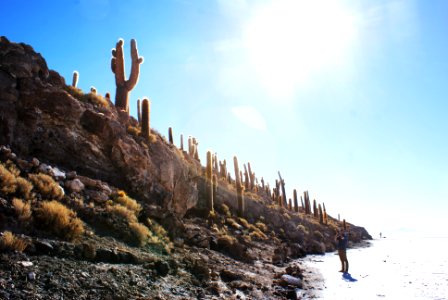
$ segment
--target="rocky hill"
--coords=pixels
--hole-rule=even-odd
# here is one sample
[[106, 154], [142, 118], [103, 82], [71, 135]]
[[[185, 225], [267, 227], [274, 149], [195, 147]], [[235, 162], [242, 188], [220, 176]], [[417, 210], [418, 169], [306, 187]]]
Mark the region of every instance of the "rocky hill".
[[[26, 44], [9, 42], [6, 37], [0, 37], [0, 146], [0, 261], [0, 299], [273, 299], [293, 299], [310, 295], [313, 283], [295, 260], [309, 253], [323, 253], [334, 250], [334, 235], [341, 222], [316, 210], [311, 214], [309, 209], [278, 201], [279, 188], [273, 191], [246, 178], [244, 190], [240, 177], [234, 179], [211, 159], [207, 167], [202, 166], [195, 153], [179, 148], [152, 129], [145, 135], [143, 125], [111, 102], [108, 96], [104, 97], [93, 92], [85, 93], [73, 86], [69, 86], [57, 72], [49, 70], [43, 57]], [[352, 243], [371, 238], [364, 228], [349, 223]]]

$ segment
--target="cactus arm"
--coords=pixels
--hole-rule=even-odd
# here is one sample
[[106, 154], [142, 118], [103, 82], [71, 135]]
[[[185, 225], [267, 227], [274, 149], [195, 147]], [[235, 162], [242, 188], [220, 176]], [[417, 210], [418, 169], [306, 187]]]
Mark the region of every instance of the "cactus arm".
[[[143, 57], [139, 57], [138, 53], [137, 46], [135, 39], [131, 39], [131, 61], [132, 59], [131, 66], [131, 73], [129, 78], [126, 82], [126, 87], [129, 91], [133, 89], [138, 81], [140, 69], [140, 64], [143, 63]], [[123, 71], [123, 75], [124, 77], [124, 73]]]
[[115, 75], [115, 77], [116, 85], [119, 86], [123, 85], [125, 81], [124, 66], [123, 44], [124, 42], [121, 38], [116, 44], [116, 48], [112, 50], [112, 55], [111, 66], [112, 70]]

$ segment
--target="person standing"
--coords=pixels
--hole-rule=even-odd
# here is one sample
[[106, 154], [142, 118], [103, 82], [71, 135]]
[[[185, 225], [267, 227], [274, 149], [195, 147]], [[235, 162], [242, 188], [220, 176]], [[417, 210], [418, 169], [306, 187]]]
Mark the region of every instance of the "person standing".
[[348, 244], [348, 234], [346, 230], [340, 230], [337, 232], [336, 239], [338, 253], [341, 263], [341, 270], [338, 272], [348, 273], [349, 265], [346, 252]]

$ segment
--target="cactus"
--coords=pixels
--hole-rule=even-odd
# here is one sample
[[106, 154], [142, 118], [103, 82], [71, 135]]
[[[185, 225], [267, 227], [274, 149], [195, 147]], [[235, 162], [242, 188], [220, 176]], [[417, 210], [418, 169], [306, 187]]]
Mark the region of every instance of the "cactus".
[[323, 220], [325, 225], [328, 225], [328, 218], [325, 206], [325, 203], [323, 203]]
[[285, 205], [287, 204], [286, 200], [287, 202], [285, 187], [285, 183], [284, 178], [283, 180], [279, 171], [278, 172], [278, 173], [280, 181], [279, 181], [281, 185], [282, 193], [282, 200]]
[[234, 156], [234, 165], [235, 177], [235, 181], [237, 193], [238, 213], [241, 217], [244, 215], [245, 207], [243, 192], [243, 186], [241, 182], [240, 172], [239, 170], [238, 161], [236, 156]]
[[213, 211], [213, 200], [214, 202], [213, 196], [212, 167], [212, 155], [211, 151], [207, 151], [206, 155], [207, 159], [206, 164], [206, 187], [207, 203], [207, 207], [209, 211]]
[[346, 221], [347, 220], [343, 219], [343, 226], [344, 230], [347, 230], [347, 226]]
[[110, 99], [110, 92], [106, 92], [105, 97], [105, 98], [109, 103]]
[[115, 102], [115, 106], [119, 109], [123, 110], [129, 113], [129, 95], [130, 91], [134, 88], [138, 81], [140, 68], [140, 64], [143, 62], [143, 58], [139, 57], [136, 42], [133, 38], [131, 41], [131, 72], [130, 76], [128, 80], [126, 80], [125, 75], [124, 57], [123, 50], [123, 46], [124, 42], [121, 38], [116, 44], [116, 48], [112, 50], [111, 68], [113, 73], [115, 74], [116, 89]]
[[318, 205], [319, 218], [319, 222], [320, 224], [324, 224], [324, 219], [323, 212], [321, 204]]
[[141, 101], [139, 98], [137, 101], [137, 116], [138, 122], [140, 125], [141, 121], [142, 114], [141, 111]]
[[189, 136], [188, 141], [188, 152], [190, 156], [193, 156], [193, 149], [192, 140], [191, 136]]
[[318, 212], [317, 203], [315, 199], [313, 201], [313, 214], [314, 218], [316, 218], [317, 219], [319, 215]]
[[149, 140], [150, 136], [150, 101], [146, 98], [144, 98], [142, 102], [142, 113], [141, 135], [145, 138]]
[[173, 138], [172, 127], [169, 127], [168, 131], [169, 139], [169, 143], [171, 144], [175, 143], [173, 141]]
[[90, 93], [95, 94], [97, 93], [97, 91], [95, 87], [93, 85], [90, 89]]
[[72, 86], [73, 87], [75, 87], [76, 88], [78, 83], [79, 75], [78, 71], [74, 71], [73, 73]]
[[293, 191], [294, 206], [294, 210], [297, 214], [299, 211], [298, 202], [297, 191], [295, 188]]
[[252, 171], [250, 163], [248, 161], [248, 169], [250, 182], [250, 186], [249, 187], [251, 191], [253, 191], [256, 185], [255, 184], [255, 173], [253, 172]]
[[180, 137], [180, 150], [183, 151], [184, 151], [184, 145], [183, 134], [181, 134]]
[[212, 194], [213, 198], [213, 202], [216, 202], [217, 196], [218, 180], [217, 175], [215, 174], [213, 174], [212, 179], [212, 190], [213, 190]]
[[246, 190], [250, 190], [249, 174], [247, 169], [246, 164], [242, 165], [244, 166], [244, 176], [245, 188]]
[[288, 204], [288, 210], [291, 211], [292, 211], [292, 201], [293, 200], [289, 199]]

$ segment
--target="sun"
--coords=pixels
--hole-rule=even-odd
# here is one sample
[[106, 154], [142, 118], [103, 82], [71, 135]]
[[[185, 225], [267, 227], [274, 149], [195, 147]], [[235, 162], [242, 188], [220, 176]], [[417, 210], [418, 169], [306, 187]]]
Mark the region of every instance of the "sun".
[[350, 47], [356, 33], [356, 29], [354, 16], [339, 2], [335, 1], [305, 0], [274, 0], [259, 8], [247, 24], [244, 34], [244, 42], [248, 58], [261, 82], [268, 92], [281, 98], [291, 96], [297, 88], [313, 79], [313, 75], [327, 67], [340, 62]]

